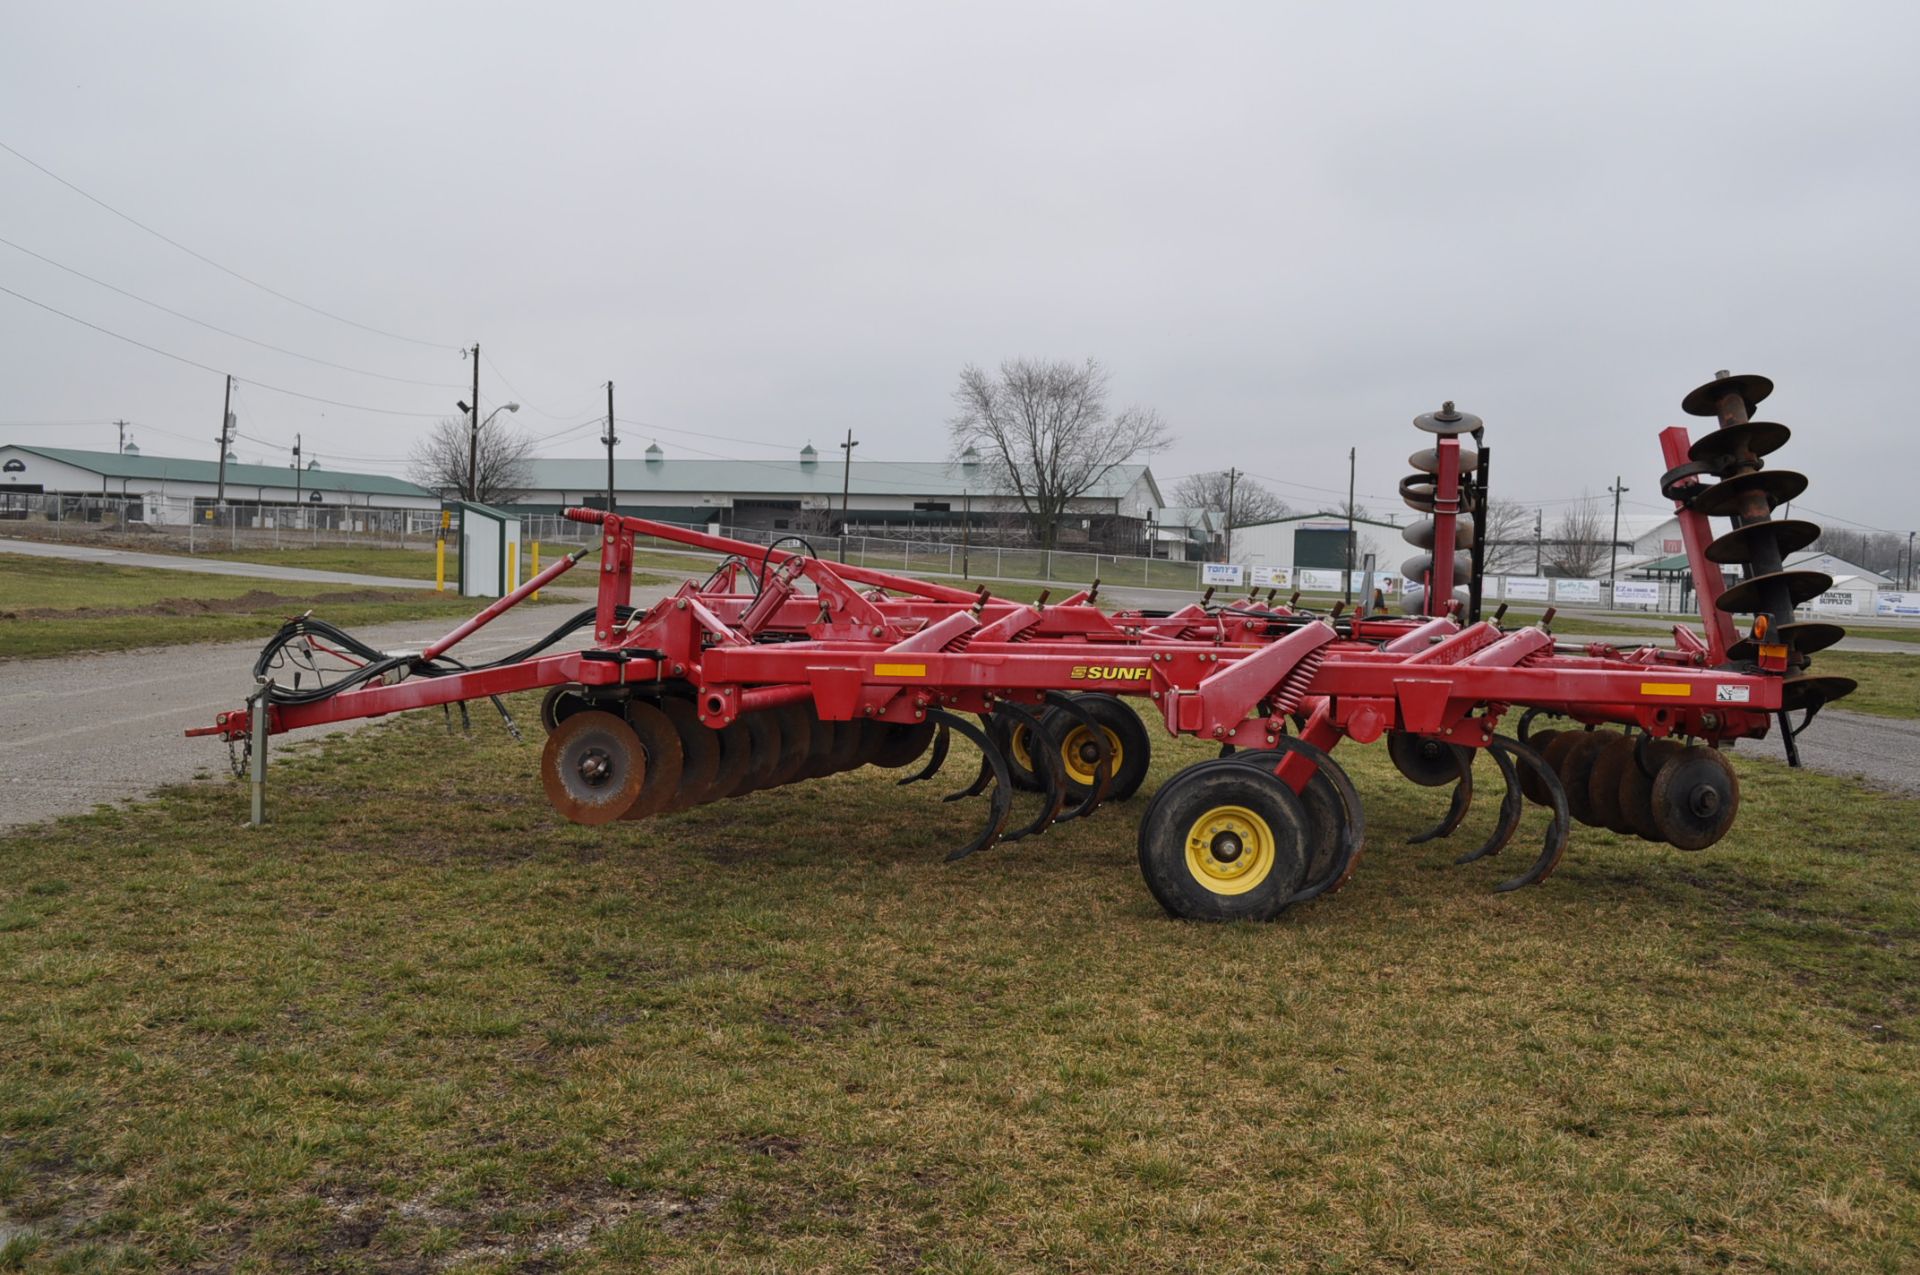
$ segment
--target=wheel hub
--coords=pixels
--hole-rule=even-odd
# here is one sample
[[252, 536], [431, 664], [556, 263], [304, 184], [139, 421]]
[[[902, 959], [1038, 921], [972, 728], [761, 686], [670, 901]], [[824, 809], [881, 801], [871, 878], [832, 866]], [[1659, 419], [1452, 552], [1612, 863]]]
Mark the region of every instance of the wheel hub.
[[603, 751], [597, 748], [590, 748], [581, 755], [577, 768], [580, 777], [591, 786], [598, 787], [603, 785], [608, 781], [612, 768], [611, 758]]
[[1239, 837], [1230, 832], [1220, 832], [1214, 837], [1210, 849], [1213, 857], [1223, 863], [1230, 864], [1239, 858], [1243, 850], [1243, 845]]
[[1265, 819], [1251, 809], [1235, 805], [1220, 805], [1204, 812], [1189, 828], [1186, 844], [1188, 868], [1196, 881], [1209, 890], [1221, 894], [1242, 894], [1257, 887], [1270, 875], [1276, 862], [1277, 838]]

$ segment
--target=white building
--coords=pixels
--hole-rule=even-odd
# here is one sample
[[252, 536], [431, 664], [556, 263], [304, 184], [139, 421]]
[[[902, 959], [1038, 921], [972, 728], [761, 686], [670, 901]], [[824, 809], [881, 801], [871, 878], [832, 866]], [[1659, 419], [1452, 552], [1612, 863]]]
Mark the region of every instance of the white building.
[[[963, 521], [980, 529], [1024, 526], [1019, 498], [995, 485], [978, 459], [947, 462], [896, 462], [825, 459], [809, 444], [793, 460], [671, 459], [656, 442], [638, 459], [617, 459], [613, 470], [617, 511], [662, 521], [731, 529], [831, 533], [841, 525], [844, 490], [845, 520], [852, 534], [960, 540]], [[1150, 517], [1163, 501], [1146, 464], [1117, 465], [1071, 507], [1058, 532], [1060, 545], [1092, 544], [1107, 552], [1141, 553]], [[608, 476], [603, 458], [533, 460], [529, 488], [514, 504], [523, 512], [555, 513], [570, 505], [605, 507]]]
[[[1348, 566], [1348, 521], [1343, 515], [1328, 513], [1291, 515], [1267, 522], [1233, 528], [1231, 555], [1234, 562], [1250, 567], [1290, 568], [1299, 571], [1344, 571]], [[1400, 563], [1419, 552], [1402, 538], [1403, 526], [1372, 519], [1358, 518], [1353, 521], [1353, 568], [1357, 572], [1363, 569], [1367, 554], [1374, 555], [1378, 573], [1397, 576]]]
[[[32, 497], [53, 516], [81, 514], [86, 498], [108, 497], [120, 505], [127, 521], [145, 521], [161, 525], [186, 523], [214, 508], [220, 492], [220, 465], [215, 461], [24, 445], [0, 444], [0, 508], [24, 508]], [[302, 470], [229, 461], [225, 467], [225, 505], [243, 520], [257, 520], [266, 509], [325, 507], [328, 519], [339, 519], [350, 509], [438, 511], [439, 495], [399, 478], [322, 469], [316, 464]]]

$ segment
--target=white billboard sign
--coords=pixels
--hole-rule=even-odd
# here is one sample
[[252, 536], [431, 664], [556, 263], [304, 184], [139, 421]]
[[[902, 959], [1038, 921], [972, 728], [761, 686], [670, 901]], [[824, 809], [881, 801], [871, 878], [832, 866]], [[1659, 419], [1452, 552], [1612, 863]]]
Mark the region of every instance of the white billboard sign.
[[1293, 573], [1291, 568], [1255, 566], [1250, 569], [1250, 583], [1257, 588], [1291, 589]]
[[1206, 586], [1219, 587], [1239, 587], [1244, 581], [1244, 568], [1238, 564], [1204, 563], [1202, 567], [1202, 584]]
[[1565, 603], [1581, 603], [1598, 604], [1601, 600], [1601, 585], [1597, 579], [1569, 579], [1554, 580], [1554, 595], [1556, 600]]
[[1881, 591], [1875, 595], [1875, 614], [1881, 616], [1920, 616], [1920, 592], [1907, 592]]
[[1811, 601], [1810, 608], [1817, 612], [1854, 614], [1864, 609], [1861, 604], [1865, 601], [1863, 594], [1853, 590], [1829, 590]]
[[1539, 577], [1509, 576], [1505, 580], [1503, 596], [1504, 600], [1522, 600], [1547, 601], [1550, 596], [1551, 583], [1547, 578]]
[[1662, 589], [1658, 582], [1646, 581], [1617, 581], [1613, 587], [1612, 598], [1614, 606], [1660, 606]]
[[1298, 587], [1306, 591], [1323, 592], [1338, 592], [1343, 590], [1343, 572], [1339, 570], [1325, 569], [1299, 569], [1296, 574]]

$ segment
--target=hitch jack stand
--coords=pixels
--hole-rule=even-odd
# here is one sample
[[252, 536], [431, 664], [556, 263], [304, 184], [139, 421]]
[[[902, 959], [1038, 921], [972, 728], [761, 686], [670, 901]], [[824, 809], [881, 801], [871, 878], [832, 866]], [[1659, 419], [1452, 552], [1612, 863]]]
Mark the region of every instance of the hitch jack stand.
[[251, 807], [249, 825], [253, 827], [263, 826], [265, 821], [265, 807], [268, 741], [268, 693], [273, 684], [271, 680], [260, 679], [250, 705], [251, 779]]

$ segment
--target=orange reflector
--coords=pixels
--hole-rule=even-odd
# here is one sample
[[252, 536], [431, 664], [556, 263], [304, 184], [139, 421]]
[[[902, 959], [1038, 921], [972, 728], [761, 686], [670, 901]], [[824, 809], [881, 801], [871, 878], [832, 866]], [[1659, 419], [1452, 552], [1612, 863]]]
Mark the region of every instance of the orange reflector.
[[877, 663], [874, 668], [874, 675], [882, 677], [897, 677], [924, 678], [927, 674], [927, 666], [923, 664]]
[[1688, 683], [1643, 682], [1640, 686], [1640, 694], [1648, 696], [1688, 697], [1692, 691]]
[[1758, 662], [1763, 669], [1774, 671], [1784, 671], [1787, 666], [1789, 655], [1789, 648], [1783, 644], [1773, 645], [1763, 644], [1758, 647]]
[[1759, 614], [1755, 619], [1752, 631], [1752, 637], [1757, 642], [1763, 641], [1770, 630], [1770, 617], [1764, 614]]

